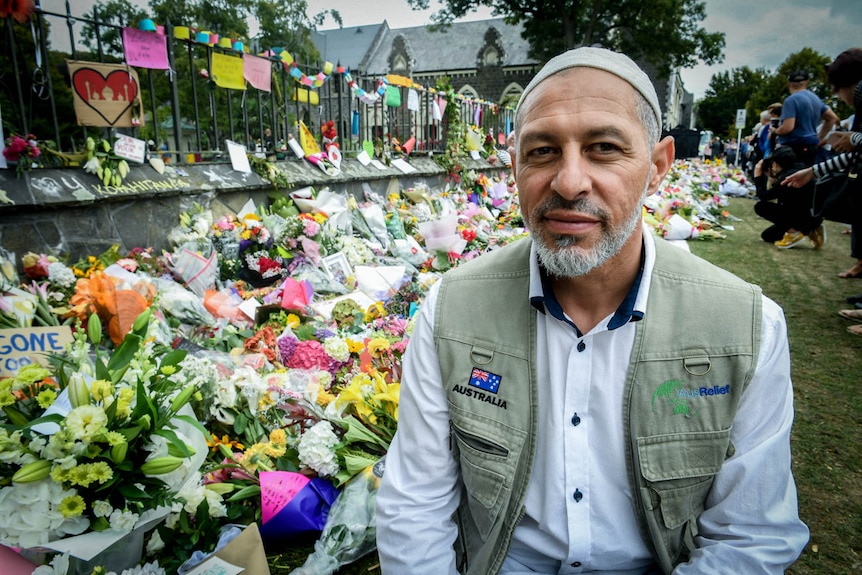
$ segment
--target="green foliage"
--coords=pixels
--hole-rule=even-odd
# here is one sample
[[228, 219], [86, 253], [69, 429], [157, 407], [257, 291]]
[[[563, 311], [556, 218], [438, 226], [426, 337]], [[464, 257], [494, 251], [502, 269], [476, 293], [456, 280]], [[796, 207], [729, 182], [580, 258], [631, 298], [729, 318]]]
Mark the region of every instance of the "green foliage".
[[[508, 22], [514, 24], [523, 23], [523, 36], [530, 44], [530, 55], [542, 62], [567, 49], [582, 45], [598, 44], [624, 52], [637, 59], [643, 58], [653, 63], [664, 73], [677, 66], [692, 66], [698, 62], [717, 63], [723, 59], [724, 33], [709, 33], [699, 26], [706, 16], [704, 0], [664, 0], [649, 2], [638, 0], [619, 0], [615, 2], [587, 2], [579, 0], [552, 0], [541, 2], [526, 0], [448, 0], [442, 2], [443, 8], [431, 17], [438, 26], [444, 26], [482, 6], [492, 8], [494, 14], [506, 17]], [[407, 0], [414, 9], [429, 8], [429, 0]]]
[[736, 109], [747, 109], [747, 121], [743, 131], [744, 136], [759, 122], [759, 114], [772, 103], [781, 102], [788, 96], [787, 78], [790, 73], [798, 69], [807, 70], [812, 77], [808, 88], [820, 97], [843, 118], [853, 112], [841, 103], [831, 94], [831, 90], [826, 81], [824, 67], [833, 59], [806, 47], [792, 54], [773, 72], [764, 68], [753, 70], [745, 66], [713, 75], [704, 98], [698, 105], [697, 113], [699, 127], [713, 131], [718, 136], [735, 136], [737, 132], [735, 125]]
[[[82, 43], [95, 53], [100, 45], [104, 54], [121, 60], [123, 56], [123, 45], [120, 27], [137, 27], [140, 20], [147, 18], [147, 12], [138, 4], [125, 0], [99, 0], [87, 15], [89, 19], [82, 25], [81, 36]], [[100, 24], [97, 28], [93, 21], [97, 18]]]

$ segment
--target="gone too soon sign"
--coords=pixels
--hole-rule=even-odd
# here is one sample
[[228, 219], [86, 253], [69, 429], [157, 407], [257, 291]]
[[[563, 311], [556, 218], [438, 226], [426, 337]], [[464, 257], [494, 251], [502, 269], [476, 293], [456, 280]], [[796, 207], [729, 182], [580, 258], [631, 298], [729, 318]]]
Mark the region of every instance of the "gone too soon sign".
[[72, 332], [70, 326], [50, 326], [46, 327], [35, 327], [15, 329], [0, 329], [0, 376], [14, 376], [20, 367], [33, 363], [47, 365], [48, 357], [53, 353], [62, 353], [68, 343], [73, 341]]

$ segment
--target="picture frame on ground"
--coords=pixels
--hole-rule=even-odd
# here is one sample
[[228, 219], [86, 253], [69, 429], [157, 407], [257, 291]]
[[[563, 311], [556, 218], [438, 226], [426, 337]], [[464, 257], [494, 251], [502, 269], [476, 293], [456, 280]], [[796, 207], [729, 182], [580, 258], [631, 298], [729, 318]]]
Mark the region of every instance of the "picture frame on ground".
[[342, 284], [346, 285], [348, 279], [353, 273], [352, 267], [343, 253], [339, 252], [322, 258], [323, 267], [332, 278]]

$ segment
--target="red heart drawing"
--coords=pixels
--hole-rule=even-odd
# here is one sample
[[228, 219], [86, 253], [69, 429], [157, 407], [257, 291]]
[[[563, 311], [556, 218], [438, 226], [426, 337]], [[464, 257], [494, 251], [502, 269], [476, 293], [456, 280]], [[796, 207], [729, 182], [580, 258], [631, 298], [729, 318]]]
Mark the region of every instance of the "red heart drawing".
[[[72, 76], [72, 86], [78, 97], [104, 119], [112, 127], [132, 106], [138, 95], [138, 84], [127, 70], [113, 70], [105, 76], [95, 68], [82, 68], [75, 71]], [[125, 102], [125, 106], [117, 105]]]

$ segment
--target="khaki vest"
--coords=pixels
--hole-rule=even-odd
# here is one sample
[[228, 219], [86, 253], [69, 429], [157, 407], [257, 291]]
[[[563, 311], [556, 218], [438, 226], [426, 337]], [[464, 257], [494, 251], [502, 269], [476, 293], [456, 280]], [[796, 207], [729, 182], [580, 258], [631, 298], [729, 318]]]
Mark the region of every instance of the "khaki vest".
[[[656, 240], [656, 261], [644, 319], [638, 322], [621, 410], [628, 443], [625, 449], [630, 482], [642, 535], [665, 573], [690, 556], [697, 518], [702, 511], [714, 476], [734, 450], [729, 435], [741, 393], [754, 373], [760, 340], [761, 290], [708, 263], [661, 240]], [[537, 414], [536, 351], [536, 311], [529, 303], [529, 240], [523, 240], [455, 268], [442, 278], [433, 331], [450, 410], [450, 448], [460, 464], [463, 493], [454, 518], [460, 531], [455, 545], [459, 572], [475, 575], [499, 573], [514, 531], [525, 511], [523, 504], [534, 458]], [[487, 386], [500, 376], [496, 391], [484, 390], [471, 383]]]

